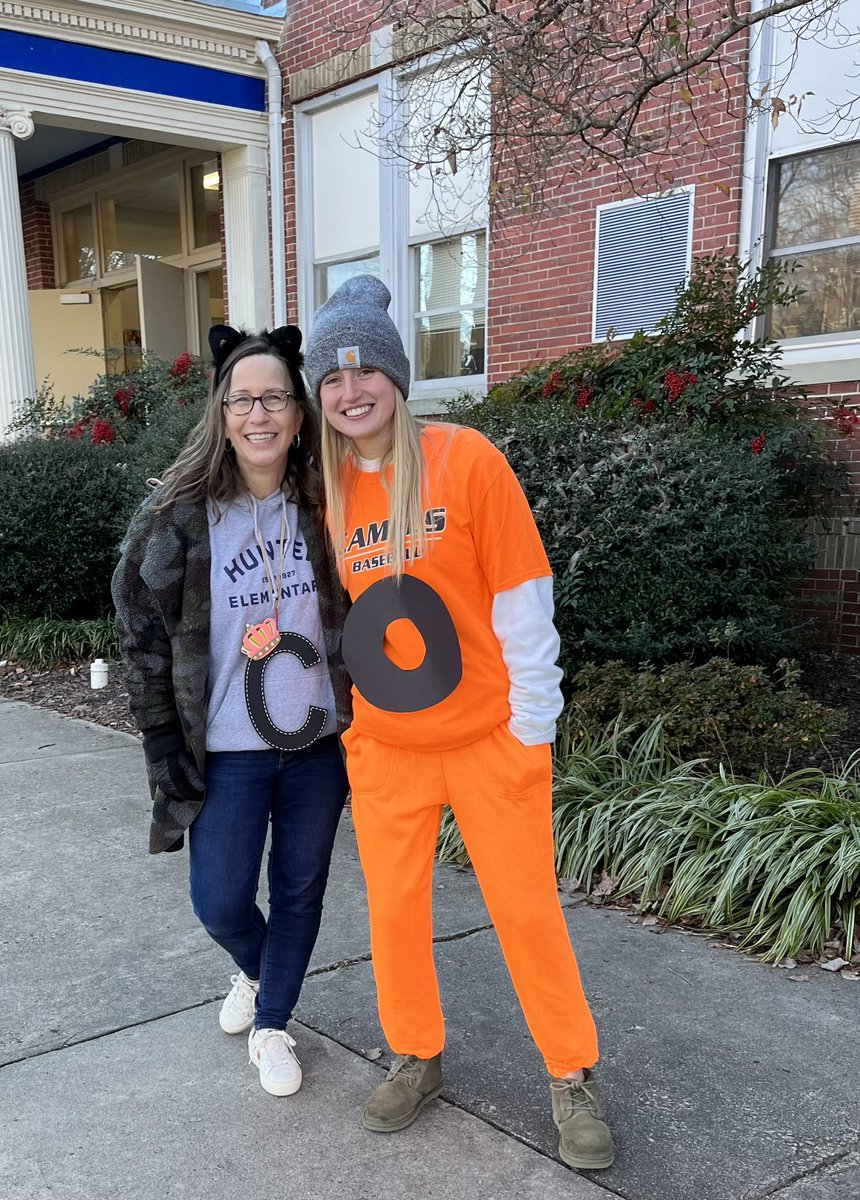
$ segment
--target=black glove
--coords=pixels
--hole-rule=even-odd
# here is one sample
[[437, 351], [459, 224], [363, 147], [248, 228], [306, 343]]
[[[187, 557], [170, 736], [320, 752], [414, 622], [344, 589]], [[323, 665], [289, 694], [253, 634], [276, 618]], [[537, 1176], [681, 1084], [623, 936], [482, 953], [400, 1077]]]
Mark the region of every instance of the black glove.
[[143, 746], [150, 778], [164, 795], [187, 802], [199, 801], [202, 797], [205, 785], [191, 757], [187, 752], [181, 730], [174, 725], [164, 725], [143, 733]]

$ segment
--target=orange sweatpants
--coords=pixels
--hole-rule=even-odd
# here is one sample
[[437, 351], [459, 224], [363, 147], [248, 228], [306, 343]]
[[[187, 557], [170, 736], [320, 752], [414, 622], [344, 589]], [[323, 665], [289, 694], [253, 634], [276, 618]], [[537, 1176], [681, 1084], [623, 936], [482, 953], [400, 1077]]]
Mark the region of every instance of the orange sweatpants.
[[444, 1024], [432, 948], [432, 871], [442, 805], [448, 802], [453, 810], [473, 864], [530, 1032], [554, 1077], [595, 1064], [598, 1054], [596, 1030], [582, 987], [556, 887], [551, 822], [551, 747], [523, 747], [503, 724], [477, 743], [437, 752], [417, 751], [381, 744], [352, 729], [344, 737], [359, 852], [368, 888], [372, 956], [381, 1024], [393, 1052], [429, 1058], [443, 1050]]

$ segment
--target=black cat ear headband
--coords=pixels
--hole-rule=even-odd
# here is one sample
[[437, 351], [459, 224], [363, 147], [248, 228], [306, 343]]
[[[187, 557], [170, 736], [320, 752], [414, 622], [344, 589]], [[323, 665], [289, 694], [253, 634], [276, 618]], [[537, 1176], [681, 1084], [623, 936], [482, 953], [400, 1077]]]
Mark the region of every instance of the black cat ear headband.
[[216, 385], [220, 380], [224, 364], [233, 352], [249, 337], [257, 337], [269, 343], [273, 350], [287, 362], [289, 366], [299, 369], [302, 365], [303, 357], [300, 352], [302, 333], [298, 327], [291, 325], [283, 326], [271, 331], [263, 330], [256, 335], [224, 325], [215, 325], [209, 330], [208, 339], [213, 358], [214, 374], [214, 381]]

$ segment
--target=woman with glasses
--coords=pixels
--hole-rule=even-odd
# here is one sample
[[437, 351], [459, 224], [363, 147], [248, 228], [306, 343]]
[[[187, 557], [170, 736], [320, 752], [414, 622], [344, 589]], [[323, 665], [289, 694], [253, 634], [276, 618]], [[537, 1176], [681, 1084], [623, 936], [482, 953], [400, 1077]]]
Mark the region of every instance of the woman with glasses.
[[[113, 586], [131, 708], [142, 734], [153, 804], [150, 852], [179, 850], [188, 830], [192, 908], [209, 935], [232, 957], [237, 969], [218, 1019], [226, 1034], [249, 1032], [249, 1056], [267, 1093], [286, 1096], [298, 1090], [303, 1076], [288, 1027], [317, 935], [333, 844], [347, 786], [338, 736], [350, 719], [349, 683], [339, 651], [346, 602], [324, 538], [318, 409], [306, 394], [301, 374], [301, 332], [291, 326], [253, 336], [219, 325], [209, 333], [215, 366], [206, 411], [178, 458], [130, 523]], [[268, 916], [255, 901], [269, 825]]]

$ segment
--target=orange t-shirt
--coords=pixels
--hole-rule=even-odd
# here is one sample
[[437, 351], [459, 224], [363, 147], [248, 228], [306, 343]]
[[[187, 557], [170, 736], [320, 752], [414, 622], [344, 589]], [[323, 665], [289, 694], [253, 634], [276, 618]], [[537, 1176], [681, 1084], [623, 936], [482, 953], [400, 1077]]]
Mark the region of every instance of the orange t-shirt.
[[[405, 574], [427, 583], [439, 596], [450, 614], [460, 648], [463, 674], [446, 698], [416, 711], [389, 711], [366, 700], [357, 682], [354, 688], [354, 729], [384, 743], [420, 749], [445, 749], [475, 742], [510, 717], [508, 673], [492, 625], [493, 596], [531, 579], [550, 576], [551, 570], [526, 497], [504, 456], [484, 436], [468, 428], [430, 425], [422, 429], [421, 442], [426, 469], [426, 555], [409, 561]], [[387, 539], [388, 495], [379, 472], [354, 472], [348, 481], [345, 583], [354, 603], [373, 585], [390, 575]], [[382, 649], [389, 659], [407, 672], [419, 667], [425, 655], [425, 642], [409, 619], [397, 619], [386, 628]]]

